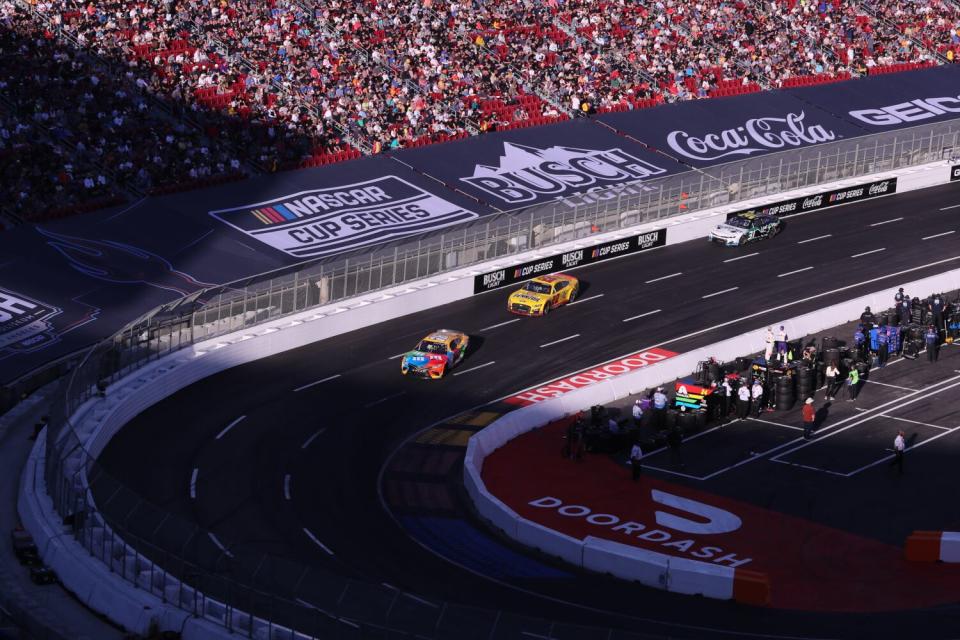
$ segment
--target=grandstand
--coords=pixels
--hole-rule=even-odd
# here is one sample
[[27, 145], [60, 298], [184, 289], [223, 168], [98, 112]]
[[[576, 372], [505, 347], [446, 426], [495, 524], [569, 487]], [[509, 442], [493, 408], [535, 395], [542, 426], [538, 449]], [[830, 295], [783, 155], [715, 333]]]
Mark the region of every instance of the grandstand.
[[419, 2], [275, 0], [212, 4], [183, 1], [108, 2], [84, 5], [71, 0], [7, 1], [0, 5], [0, 53], [5, 59], [0, 107], [0, 150], [6, 224], [52, 218], [109, 206], [146, 195], [199, 187], [256, 173], [320, 166], [399, 148], [417, 147], [497, 130], [543, 125], [581, 115], [645, 108], [672, 101], [722, 97], [778, 88], [810, 85], [953, 62], [959, 45], [960, 8], [949, 1], [747, 0], [736, 1], [528, 0], [517, 2], [434, 0]]

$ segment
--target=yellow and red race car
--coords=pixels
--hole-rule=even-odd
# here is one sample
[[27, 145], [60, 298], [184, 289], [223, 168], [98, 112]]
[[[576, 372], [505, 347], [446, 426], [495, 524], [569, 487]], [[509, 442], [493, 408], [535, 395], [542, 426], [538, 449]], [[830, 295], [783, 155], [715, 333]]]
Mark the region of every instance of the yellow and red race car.
[[404, 375], [414, 375], [434, 379], [442, 378], [446, 371], [462, 361], [466, 353], [469, 342], [469, 336], [460, 331], [445, 329], [440, 329], [428, 335], [419, 342], [415, 349], [403, 355], [401, 363], [401, 370]]
[[529, 316], [546, 315], [551, 309], [574, 301], [579, 291], [579, 282], [577, 278], [563, 273], [559, 273], [537, 277], [525, 283], [522, 288], [514, 292], [509, 296], [507, 306], [509, 311], [516, 314]]

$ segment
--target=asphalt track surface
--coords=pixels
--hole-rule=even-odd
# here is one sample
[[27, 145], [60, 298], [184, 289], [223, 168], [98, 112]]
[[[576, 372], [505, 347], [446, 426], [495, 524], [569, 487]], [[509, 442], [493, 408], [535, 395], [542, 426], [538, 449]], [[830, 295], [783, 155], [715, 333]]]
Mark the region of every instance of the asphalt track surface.
[[[751, 609], [654, 591], [597, 576], [581, 575], [559, 565], [553, 576], [492, 580], [457, 566], [416, 544], [382, 507], [377, 477], [389, 456], [408, 438], [441, 420], [537, 384], [654, 345], [681, 352], [856, 296], [960, 266], [960, 205], [960, 187], [949, 185], [792, 217], [779, 237], [739, 249], [722, 249], [697, 240], [576, 270], [584, 285], [578, 303], [540, 319], [513, 318], [505, 310], [506, 291], [488, 293], [438, 309], [413, 314], [226, 371], [187, 388], [137, 417], [115, 437], [100, 458], [105, 470], [156, 507], [135, 500], [104, 476], [93, 484], [97, 502], [116, 522], [156, 544], [147, 554], [191, 554], [227, 574], [321, 607], [326, 598], [363, 602], [363, 584], [388, 584], [436, 603], [445, 601], [578, 624], [681, 637], [734, 637], [748, 634], [802, 637], [886, 637], [923, 627], [932, 637], [956, 628], [956, 608], [868, 617]], [[398, 357], [432, 328], [456, 328], [471, 334], [473, 347], [464, 362], [441, 382], [402, 378]], [[327, 574], [356, 580], [346, 597]], [[455, 637], [470, 637], [464, 625]]]

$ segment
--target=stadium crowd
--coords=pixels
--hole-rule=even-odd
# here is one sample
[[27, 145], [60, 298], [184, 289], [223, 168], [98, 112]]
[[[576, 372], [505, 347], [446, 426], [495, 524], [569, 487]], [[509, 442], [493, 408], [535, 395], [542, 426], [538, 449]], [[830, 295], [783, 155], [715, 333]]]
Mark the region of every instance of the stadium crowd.
[[543, 124], [581, 114], [649, 107], [660, 102], [712, 97], [847, 78], [898, 63], [933, 64], [938, 54], [951, 62], [960, 43], [960, 10], [948, 0], [642, 0], [320, 0], [109, 0], [86, 4], [68, 0], [4, 0], [0, 5], [0, 53], [7, 62], [0, 73], [4, 98], [0, 106], [0, 156], [8, 206], [23, 218], [85, 202], [109, 202], [121, 196], [203, 184], [252, 171], [271, 171], [336, 162], [370, 152], [434, 143], [499, 129]]

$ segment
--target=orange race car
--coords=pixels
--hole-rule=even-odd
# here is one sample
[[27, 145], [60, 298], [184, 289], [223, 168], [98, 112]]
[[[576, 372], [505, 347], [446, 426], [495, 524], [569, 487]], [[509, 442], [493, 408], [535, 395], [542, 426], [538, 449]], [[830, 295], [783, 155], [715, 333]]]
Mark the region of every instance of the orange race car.
[[574, 301], [579, 291], [579, 282], [576, 277], [561, 273], [536, 277], [525, 283], [523, 287], [514, 292], [509, 296], [507, 306], [509, 311], [515, 314], [533, 316], [546, 315], [551, 309]]

